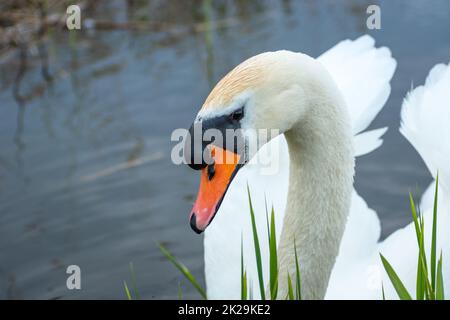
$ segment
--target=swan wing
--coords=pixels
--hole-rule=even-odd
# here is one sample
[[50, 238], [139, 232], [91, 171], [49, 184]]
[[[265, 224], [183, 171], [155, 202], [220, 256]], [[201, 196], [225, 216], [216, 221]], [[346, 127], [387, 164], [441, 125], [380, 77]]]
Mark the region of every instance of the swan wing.
[[355, 148], [354, 152], [356, 157], [360, 156], [365, 155], [375, 150], [381, 146], [383, 142], [382, 137], [386, 132], [388, 128], [384, 127], [378, 129], [366, 131], [359, 134], [354, 137], [354, 148]]
[[396, 68], [396, 62], [389, 49], [385, 47], [375, 48], [375, 41], [370, 35], [364, 35], [355, 40], [345, 40], [341, 42], [321, 55], [318, 59], [328, 70], [342, 93], [349, 109], [354, 134], [361, 132], [367, 128], [385, 104], [390, 94], [391, 89], [390, 82]]
[[[446, 266], [450, 266], [450, 233], [445, 232], [445, 228], [450, 225], [450, 195], [449, 191], [450, 153], [450, 146], [445, 143], [450, 137], [450, 130], [448, 126], [450, 119], [450, 65], [437, 64], [430, 72], [424, 85], [416, 88], [409, 93], [404, 100], [401, 112], [401, 124], [400, 131], [419, 153], [426, 164], [432, 176], [436, 178], [436, 174], [439, 169], [437, 251], [442, 252], [443, 260], [443, 270], [444, 290], [448, 292], [450, 288], [450, 273]], [[381, 284], [383, 282], [386, 298], [393, 299], [398, 298], [396, 293], [381, 263], [378, 253], [381, 252], [391, 264], [412, 296], [415, 292], [418, 249], [414, 225], [412, 222], [405, 227], [396, 231], [383, 241], [378, 244], [374, 251], [372, 246], [368, 247], [366, 257], [353, 262], [349, 260], [341, 262], [333, 272], [331, 283], [326, 298], [381, 299]], [[422, 196], [420, 206], [425, 222], [425, 248], [427, 256], [430, 254], [435, 186], [434, 180]]]
[[326, 294], [325, 299], [369, 299], [381, 297], [381, 273], [378, 265], [369, 263], [375, 259], [374, 254], [377, 248], [381, 230], [380, 222], [376, 212], [369, 207], [363, 198], [353, 191], [351, 207], [345, 231], [341, 242], [339, 254], [337, 258], [331, 274]]
[[450, 141], [450, 65], [438, 64], [431, 69], [424, 85], [416, 88], [407, 95], [403, 103], [401, 113], [401, 124], [400, 131], [419, 153], [434, 178], [439, 170], [440, 184], [450, 192], [450, 148], [444, 142]]
[[[418, 87], [411, 91], [405, 98], [402, 106], [400, 131], [421, 156], [433, 177], [439, 172], [437, 229], [437, 253], [442, 252], [443, 258], [443, 264], [444, 290], [450, 291], [450, 273], [448, 269], [450, 262], [450, 234], [444, 230], [450, 225], [450, 146], [448, 142], [450, 138], [450, 65], [438, 64], [431, 69], [424, 85]], [[395, 232], [379, 245], [379, 249], [389, 260], [411, 293], [414, 293], [415, 287], [417, 256], [417, 244], [415, 240], [416, 236], [412, 222], [408, 226]], [[429, 258], [431, 243], [435, 182], [433, 182], [422, 196], [421, 209], [424, 213], [425, 227], [425, 249]], [[386, 289], [391, 291], [392, 297], [396, 297], [394, 290], [389, 284]]]

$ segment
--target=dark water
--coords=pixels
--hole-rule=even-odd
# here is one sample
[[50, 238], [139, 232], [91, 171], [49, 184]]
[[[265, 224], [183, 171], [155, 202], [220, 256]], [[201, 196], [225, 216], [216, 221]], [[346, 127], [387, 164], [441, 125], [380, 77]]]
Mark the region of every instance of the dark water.
[[[201, 279], [203, 270], [202, 239], [189, 229], [187, 218], [197, 186], [197, 176], [187, 168], [174, 166], [170, 160], [170, 134], [174, 128], [187, 127], [213, 84], [229, 69], [244, 59], [262, 51], [288, 49], [316, 56], [344, 38], [354, 38], [367, 32], [365, 24], [367, 6], [377, 1], [347, 1], [339, 6], [327, 1], [217, 1], [212, 5], [207, 1], [132, 1], [107, 1], [84, 13], [86, 17], [120, 23], [138, 21], [153, 28], [74, 32], [52, 31], [40, 47], [32, 45], [25, 50], [10, 51], [1, 57], [0, 88], [0, 298], [117, 298], [124, 299], [123, 280], [130, 282], [129, 262], [133, 261], [140, 295], [145, 298], [176, 298], [181, 277], [159, 252], [155, 243], [162, 242]], [[390, 47], [399, 65], [392, 83], [392, 96], [371, 127], [391, 126], [382, 148], [357, 161], [356, 188], [381, 217], [384, 237], [409, 222], [407, 191], [422, 190], [432, 181], [421, 159], [398, 131], [401, 100], [412, 84], [421, 84], [433, 64], [450, 61], [450, 2], [435, 0], [431, 1], [381, 1], [382, 30], [370, 32], [379, 44]], [[82, 272], [82, 290], [67, 291], [65, 268], [71, 264], [80, 265]], [[183, 281], [182, 286], [185, 297], [198, 297], [189, 285]]]

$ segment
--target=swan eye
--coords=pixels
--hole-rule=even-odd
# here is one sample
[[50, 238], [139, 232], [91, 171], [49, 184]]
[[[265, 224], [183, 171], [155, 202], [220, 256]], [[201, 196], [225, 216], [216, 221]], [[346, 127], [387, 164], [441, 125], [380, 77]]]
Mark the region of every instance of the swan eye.
[[244, 116], [244, 109], [243, 107], [231, 113], [230, 116], [231, 120], [236, 121], [236, 122], [241, 120]]

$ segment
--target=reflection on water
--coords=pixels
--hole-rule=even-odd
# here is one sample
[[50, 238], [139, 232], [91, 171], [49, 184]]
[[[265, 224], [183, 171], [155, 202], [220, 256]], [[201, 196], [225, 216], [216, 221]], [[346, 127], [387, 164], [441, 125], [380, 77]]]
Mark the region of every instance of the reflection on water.
[[[197, 178], [188, 168], [173, 166], [170, 161], [170, 134], [174, 128], [187, 127], [213, 84], [230, 68], [244, 59], [259, 52], [283, 48], [317, 55], [344, 38], [353, 38], [365, 32], [365, 9], [370, 2], [348, 1], [341, 6], [331, 3], [311, 1], [135, 1], [104, 1], [84, 8], [83, 17], [86, 28], [81, 32], [68, 32], [58, 26], [41, 24], [30, 37], [37, 37], [39, 41], [23, 41], [14, 49], [0, 48], [0, 298], [125, 298], [121, 283], [129, 278], [128, 262], [134, 262], [140, 294], [146, 298], [176, 297], [180, 277], [160, 254], [155, 243], [162, 242], [193, 270], [197, 277], [202, 278], [202, 241], [188, 227], [187, 218], [197, 185]], [[431, 65], [450, 60], [450, 30], [445, 12], [449, 13], [450, 5], [444, 1], [404, 3], [381, 1], [383, 30], [371, 32], [380, 44], [389, 46], [399, 62], [391, 99], [372, 127], [390, 126], [385, 143], [377, 152], [358, 160], [356, 187], [381, 216], [384, 236], [409, 222], [406, 194], [411, 189], [424, 189], [429, 181], [428, 174], [415, 152], [397, 132], [401, 100], [412, 82], [421, 84]], [[74, 292], [65, 288], [65, 267], [71, 264], [80, 265], [82, 272], [82, 290]], [[50, 5], [40, 11], [41, 22], [59, 9], [51, 0]], [[197, 297], [188, 283], [182, 283], [185, 297]]]

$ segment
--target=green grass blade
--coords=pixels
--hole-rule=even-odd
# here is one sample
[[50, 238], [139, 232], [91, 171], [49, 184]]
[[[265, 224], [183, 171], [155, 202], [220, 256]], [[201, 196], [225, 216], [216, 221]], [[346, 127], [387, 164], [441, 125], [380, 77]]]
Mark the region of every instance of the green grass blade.
[[289, 272], [287, 276], [288, 286], [288, 300], [294, 300], [294, 296], [292, 284], [291, 278], [289, 274]]
[[410, 295], [398, 276], [392, 267], [382, 254], [380, 254], [380, 257], [382, 261], [384, 267], [398, 295], [401, 300], [412, 300], [411, 296]]
[[422, 267], [427, 280], [428, 278], [428, 268], [425, 250], [425, 241], [424, 222], [424, 217], [422, 216], [420, 216], [420, 227], [421, 231], [419, 235], [420, 237], [419, 248], [419, 252], [422, 258]]
[[[435, 296], [431, 286], [431, 284], [428, 278], [427, 273], [424, 272], [423, 274], [424, 284], [424, 292], [426, 300], [434, 300], [435, 298]], [[425, 270], [424, 261], [423, 263], [423, 258], [421, 258], [422, 268], [422, 270]]]
[[247, 300], [247, 294], [248, 290], [247, 285], [247, 273], [248, 272], [244, 271], [243, 276], [243, 282], [241, 296], [241, 300]]
[[252, 205], [250, 193], [249, 186], [247, 185], [248, 196], [252, 226], [253, 237], [254, 241], [254, 245], [256, 261], [258, 275], [259, 285], [261, 297], [262, 300], [265, 300], [265, 290], [264, 283], [262, 266], [261, 257], [261, 252], [260, 248], [258, 235], [256, 225], [254, 213]]
[[270, 285], [271, 299], [274, 300], [276, 299], [278, 291], [278, 270], [277, 249], [276, 236], [275, 223], [274, 210], [272, 206], [271, 216], [270, 229], [269, 253], [270, 267]]
[[419, 254], [418, 260], [417, 273], [416, 292], [416, 299], [419, 300], [423, 300], [424, 298], [424, 293], [425, 289], [423, 275], [422, 265], [421, 261], [421, 257]]
[[437, 267], [437, 271], [436, 288], [436, 300], [443, 300], [445, 299], [444, 288], [442, 270], [442, 252], [441, 252]]
[[418, 273], [417, 277], [416, 290], [420, 290], [417, 299], [421, 300], [425, 298], [428, 300], [430, 295], [426, 282], [428, 278], [428, 274], [427, 270], [426, 261], [424, 261], [424, 234], [423, 229], [424, 231], [424, 224], [422, 216], [420, 216], [420, 227], [418, 236], [420, 240], [419, 241], [418, 264]]
[[410, 203], [411, 210], [413, 217], [413, 218], [416, 234], [418, 245], [420, 242], [420, 238], [421, 230], [419, 224], [417, 213], [413, 197], [411, 193], [409, 193]]
[[265, 208], [266, 218], [267, 234], [267, 238], [269, 242], [269, 246], [270, 244], [270, 229], [268, 215], [268, 213], [267, 200], [265, 195]]
[[437, 226], [437, 213], [438, 191], [438, 174], [436, 177], [435, 194], [434, 198], [433, 217], [432, 233], [431, 252], [430, 263], [431, 281], [431, 285], [434, 292], [436, 289], [436, 248]]
[[424, 218], [421, 214], [420, 219], [420, 226], [421, 232], [419, 236], [420, 236], [419, 250], [419, 260], [421, 264], [422, 275], [422, 279], [424, 280], [424, 289], [425, 296], [427, 300], [434, 300], [434, 291], [431, 286], [428, 275], [428, 269], [425, 251], [425, 247], [424, 242], [425, 244], [424, 223]]
[[298, 259], [297, 253], [296, 242], [294, 238], [294, 250], [295, 254], [296, 272], [296, 298], [297, 300], [301, 300], [301, 277]]
[[247, 284], [246, 273], [244, 270], [244, 266], [243, 247], [243, 240], [241, 235], [241, 300], [247, 300]]
[[158, 244], [160, 250], [167, 259], [182, 273], [185, 277], [195, 288], [204, 299], [208, 299], [205, 291], [198, 282], [185, 265], [177, 261], [175, 257], [162, 245]]
[[384, 288], [383, 282], [381, 285], [382, 291], [382, 300], [386, 300]]
[[[428, 269], [425, 251], [424, 246], [424, 219], [422, 215], [416, 210], [415, 203], [413, 199], [411, 192], [410, 194], [410, 200], [411, 210], [414, 222], [415, 227], [416, 235], [418, 242], [419, 249], [418, 266], [420, 263], [420, 267], [418, 267], [418, 273], [420, 270], [421, 274], [420, 278], [417, 279], [416, 290], [416, 294], [421, 289], [419, 297], [423, 295], [427, 300], [434, 299], [434, 291], [432, 287], [428, 278]], [[419, 284], [419, 280], [423, 280], [421, 284]]]
[[128, 300], [132, 300], [131, 294], [127, 285], [126, 281], [124, 281], [124, 287], [126, 295]]

